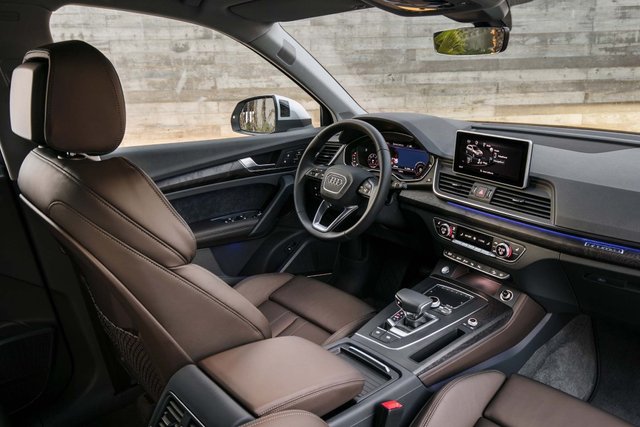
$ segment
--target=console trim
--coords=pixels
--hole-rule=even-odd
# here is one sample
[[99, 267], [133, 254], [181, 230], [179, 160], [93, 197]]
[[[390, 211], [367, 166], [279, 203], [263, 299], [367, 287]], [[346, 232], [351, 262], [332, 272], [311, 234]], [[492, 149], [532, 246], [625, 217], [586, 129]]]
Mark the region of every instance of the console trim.
[[[382, 347], [393, 351], [397, 351], [405, 349], [410, 347], [421, 342], [450, 327], [456, 326], [457, 327], [465, 323], [467, 318], [472, 317], [476, 313], [485, 307], [480, 307], [473, 311], [461, 319], [457, 322], [448, 324], [425, 336], [401, 347], [390, 347], [386, 345], [367, 336], [363, 335], [358, 332], [354, 335], [376, 344]], [[486, 298], [480, 297], [482, 299], [486, 301]]]

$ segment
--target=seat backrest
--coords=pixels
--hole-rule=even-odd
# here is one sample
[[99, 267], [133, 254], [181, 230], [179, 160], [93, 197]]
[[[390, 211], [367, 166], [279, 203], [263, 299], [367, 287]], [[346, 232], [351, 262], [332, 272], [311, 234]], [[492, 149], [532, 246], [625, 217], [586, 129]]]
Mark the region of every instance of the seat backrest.
[[11, 122], [14, 133], [39, 145], [24, 159], [17, 182], [24, 202], [46, 221], [79, 268], [97, 310], [99, 319], [130, 372], [151, 395], [157, 397], [172, 374], [186, 364], [239, 345], [270, 337], [271, 333], [267, 320], [251, 303], [213, 274], [191, 263], [196, 249], [195, 239], [190, 229], [147, 175], [123, 157], [104, 159], [89, 156], [106, 154], [116, 149], [123, 138], [125, 127], [125, 106], [119, 79], [111, 63], [96, 49], [83, 42], [72, 41], [52, 44], [29, 52], [24, 61], [13, 73], [11, 88]]

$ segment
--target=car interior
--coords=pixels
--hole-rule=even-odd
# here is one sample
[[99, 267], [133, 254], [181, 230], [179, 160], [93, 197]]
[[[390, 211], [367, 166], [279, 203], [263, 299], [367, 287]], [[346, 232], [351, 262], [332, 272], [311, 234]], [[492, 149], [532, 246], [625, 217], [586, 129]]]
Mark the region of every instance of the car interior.
[[[636, 167], [640, 161], [639, 6], [627, 0], [590, 0], [588, 6], [573, 0], [159, 0], [0, 0], [0, 426], [147, 426], [154, 427], [267, 426], [562, 427], [640, 426], [640, 220], [640, 181]], [[488, 105], [478, 97], [486, 89], [502, 109], [484, 117]], [[423, 108], [426, 104], [454, 106], [438, 115]], [[590, 43], [590, 49], [577, 54], [571, 43]], [[533, 50], [545, 60], [525, 57], [522, 49]], [[485, 75], [500, 81], [488, 90]], [[615, 101], [593, 101], [601, 92]], [[539, 105], [542, 92], [554, 100]], [[562, 64], [545, 70], [544, 60]]]

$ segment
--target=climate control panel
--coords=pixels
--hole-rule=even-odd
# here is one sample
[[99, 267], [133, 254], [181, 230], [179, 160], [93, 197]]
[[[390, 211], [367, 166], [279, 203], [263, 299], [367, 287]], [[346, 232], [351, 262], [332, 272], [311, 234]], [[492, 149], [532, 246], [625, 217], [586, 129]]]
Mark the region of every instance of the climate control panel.
[[508, 262], [514, 262], [518, 260], [526, 250], [524, 246], [497, 236], [490, 235], [465, 226], [460, 225], [451, 221], [435, 218], [434, 223], [435, 231], [440, 237], [458, 245], [474, 251], [486, 256], [499, 259]]

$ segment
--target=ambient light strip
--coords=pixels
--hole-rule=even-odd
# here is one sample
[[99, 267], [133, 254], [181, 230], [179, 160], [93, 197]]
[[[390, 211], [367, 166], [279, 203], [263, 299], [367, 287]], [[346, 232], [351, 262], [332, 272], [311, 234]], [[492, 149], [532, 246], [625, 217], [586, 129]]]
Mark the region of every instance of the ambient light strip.
[[487, 217], [499, 220], [548, 234], [564, 238], [578, 241], [586, 248], [594, 249], [618, 255], [622, 255], [629, 253], [640, 254], [640, 249], [635, 248], [587, 238], [558, 231], [511, 219], [502, 216], [496, 215], [472, 208], [453, 202], [446, 202], [455, 207]]

